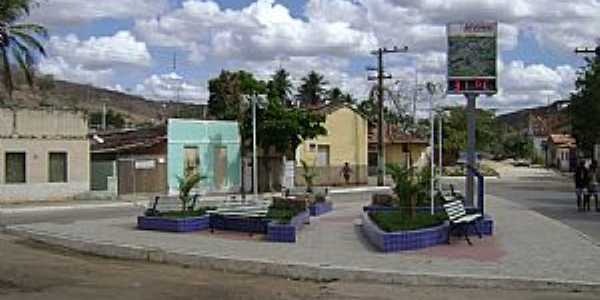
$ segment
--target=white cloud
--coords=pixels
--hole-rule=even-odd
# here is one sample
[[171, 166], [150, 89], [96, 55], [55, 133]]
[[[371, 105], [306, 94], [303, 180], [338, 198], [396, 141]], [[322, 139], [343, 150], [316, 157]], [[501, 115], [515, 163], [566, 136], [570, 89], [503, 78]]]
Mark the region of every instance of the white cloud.
[[201, 103], [205, 104], [208, 98], [208, 92], [205, 86], [196, 85], [186, 82], [183, 77], [175, 73], [169, 73], [158, 75], [154, 74], [136, 86], [135, 93], [150, 99], [165, 100], [175, 101], [178, 99], [183, 102]]
[[44, 74], [52, 74], [58, 79], [87, 84], [92, 84], [98, 86], [108, 85], [115, 74], [113, 70], [109, 68], [108, 69], [94, 70], [86, 69], [83, 65], [79, 64], [74, 65], [69, 63], [62, 57], [53, 57], [41, 60], [38, 66], [40, 72]]
[[70, 34], [64, 37], [53, 36], [50, 40], [49, 47], [51, 54], [62, 57], [75, 64], [80, 64], [92, 69], [104, 69], [116, 65], [120, 65], [124, 64], [132, 66], [141, 66], [148, 67], [152, 59], [145, 43], [136, 40], [129, 31], [119, 31], [115, 35], [111, 36], [91, 37], [87, 40], [80, 40], [75, 34]]
[[361, 55], [367, 53], [377, 43], [373, 34], [352, 27], [346, 22], [331, 22], [321, 19], [311, 19], [305, 20], [293, 17], [285, 6], [276, 3], [272, 0], [259, 0], [240, 10], [223, 9], [213, 1], [188, 0], [183, 3], [181, 8], [170, 12], [159, 19], [138, 20], [135, 27], [138, 34], [150, 44], [159, 46], [176, 47], [187, 49], [202, 49], [195, 53], [230, 59], [269, 60], [275, 57], [326, 55], [342, 56]]
[[123, 19], [147, 17], [155, 17], [169, 9], [168, 0], [101, 0], [97, 1], [85, 0], [45, 0], [40, 2], [40, 6], [32, 11], [31, 21], [54, 27], [71, 26], [79, 25], [102, 19]]

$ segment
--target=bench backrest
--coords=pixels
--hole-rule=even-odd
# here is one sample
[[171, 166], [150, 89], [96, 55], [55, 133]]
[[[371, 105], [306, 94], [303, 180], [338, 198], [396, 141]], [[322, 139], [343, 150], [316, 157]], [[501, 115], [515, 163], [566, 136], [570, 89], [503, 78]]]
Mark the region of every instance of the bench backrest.
[[444, 204], [443, 206], [447, 214], [450, 221], [451, 222], [452, 222], [466, 215], [466, 211], [463, 203], [462, 200], [454, 200], [454, 201]]

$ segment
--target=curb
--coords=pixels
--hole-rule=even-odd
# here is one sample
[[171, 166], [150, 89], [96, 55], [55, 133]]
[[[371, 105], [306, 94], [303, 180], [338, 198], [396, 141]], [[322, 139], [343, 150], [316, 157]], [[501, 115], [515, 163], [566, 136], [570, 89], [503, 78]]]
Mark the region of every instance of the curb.
[[141, 203], [133, 202], [117, 202], [115, 203], [91, 204], [62, 205], [52, 206], [30, 206], [15, 208], [0, 208], [0, 214], [12, 214], [27, 213], [38, 212], [61, 211], [91, 209], [114, 208], [129, 208], [145, 206]]
[[535, 279], [516, 277], [491, 277], [460, 275], [436, 274], [420, 274], [391, 271], [381, 271], [372, 269], [346, 268], [337, 266], [308, 264], [262, 260], [250, 260], [224, 256], [213, 256], [201, 255], [192, 252], [182, 253], [167, 251], [156, 248], [147, 248], [127, 244], [117, 245], [107, 242], [80, 239], [67, 235], [51, 235], [44, 231], [22, 229], [17, 226], [11, 226], [4, 229], [6, 233], [48, 244], [62, 247], [83, 253], [104, 257], [180, 265], [227, 272], [277, 276], [294, 279], [328, 282], [340, 280], [345, 281], [368, 282], [414, 286], [439, 286], [469, 288], [488, 288], [518, 290], [545, 290], [575, 292], [600, 292], [600, 283], [549, 279]]

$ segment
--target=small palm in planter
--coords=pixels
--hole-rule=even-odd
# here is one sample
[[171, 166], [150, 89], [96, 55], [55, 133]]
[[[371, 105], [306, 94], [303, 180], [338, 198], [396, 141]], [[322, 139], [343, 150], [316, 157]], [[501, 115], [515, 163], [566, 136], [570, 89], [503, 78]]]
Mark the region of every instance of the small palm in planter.
[[178, 176], [177, 179], [178, 180], [179, 198], [182, 204], [182, 212], [190, 211], [194, 211], [195, 202], [193, 205], [189, 205], [190, 201], [195, 198], [190, 195], [191, 191], [198, 183], [207, 177], [202, 176], [196, 173], [195, 174], [191, 174], [183, 178]]
[[396, 195], [399, 202], [399, 206], [408, 208], [410, 217], [414, 219], [416, 216], [416, 208], [419, 195], [423, 190], [421, 185], [422, 181], [414, 173], [414, 168], [406, 168], [399, 165], [387, 165], [387, 172], [392, 178], [395, 184], [393, 190]]
[[307, 186], [306, 191], [309, 194], [313, 192], [314, 180], [317, 176], [317, 174], [312, 166], [309, 166], [307, 162], [303, 160], [301, 160], [302, 168], [303, 168], [303, 172], [302, 176]]

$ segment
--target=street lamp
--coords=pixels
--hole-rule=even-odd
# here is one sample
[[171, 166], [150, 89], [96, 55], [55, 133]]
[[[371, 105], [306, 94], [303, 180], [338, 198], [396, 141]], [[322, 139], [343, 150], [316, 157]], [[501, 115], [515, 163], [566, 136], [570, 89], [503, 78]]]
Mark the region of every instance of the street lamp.
[[253, 142], [252, 175], [253, 179], [252, 182], [253, 186], [254, 200], [258, 200], [258, 173], [257, 150], [257, 120], [256, 115], [257, 105], [263, 105], [266, 101], [266, 96], [264, 95], [254, 94], [246, 97], [246, 101], [250, 102], [252, 113]]
[[437, 92], [442, 90], [442, 87], [440, 83], [427, 82], [426, 88], [430, 96], [429, 99], [430, 104], [429, 115], [431, 131], [430, 134], [430, 143], [431, 153], [430, 162], [431, 172], [430, 187], [431, 209], [432, 216], [435, 212], [435, 186], [434, 188], [435, 180], [435, 133], [434, 106], [434, 102], [433, 100], [434, 96]]

